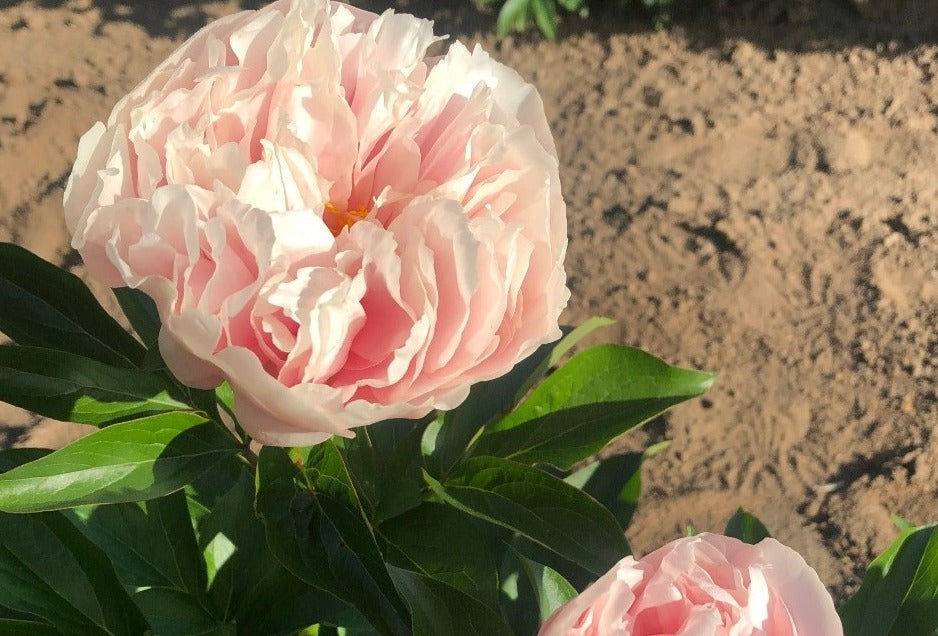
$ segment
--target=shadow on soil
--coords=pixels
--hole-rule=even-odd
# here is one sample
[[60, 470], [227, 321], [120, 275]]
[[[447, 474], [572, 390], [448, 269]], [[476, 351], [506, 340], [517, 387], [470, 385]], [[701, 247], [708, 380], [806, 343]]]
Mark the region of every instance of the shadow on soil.
[[[112, 22], [131, 22], [145, 29], [150, 36], [186, 37], [208, 22], [212, 13], [206, 9], [214, 2], [210, 0], [92, 0], [88, 1], [64, 0], [0, 0], [0, 10], [21, 6], [29, 6], [41, 8], [58, 8], [72, 6], [77, 14], [97, 8], [101, 13], [101, 23]], [[379, 13], [390, 8], [437, 20], [437, 32], [462, 34], [478, 32], [494, 32], [495, 24], [494, 14], [478, 10], [470, 0], [349, 0], [350, 4]], [[268, 4], [270, 0], [239, 0], [238, 5], [243, 9], [256, 9]], [[13, 24], [12, 29], [30, 28], [25, 19]]]
[[[854, 46], [869, 47], [884, 55], [898, 54], [923, 44], [938, 43], [938, 4], [932, 0], [864, 0], [861, 4], [867, 8], [863, 17], [851, 0], [677, 0], [673, 26], [685, 34], [690, 45], [699, 50], [723, 47], [727, 41], [744, 40], [768, 50], [810, 51], [815, 50], [839, 50]], [[205, 9], [212, 2], [196, 0], [30, 0], [0, 0], [0, 10], [19, 5], [51, 7], [73, 4], [76, 12], [87, 11], [92, 5], [101, 11], [103, 21], [127, 21], [140, 25], [152, 36], [185, 37], [206, 23], [211, 15]], [[496, 10], [478, 9], [471, 0], [350, 0], [352, 4], [378, 13], [390, 7], [436, 20], [437, 32], [464, 35], [495, 32]], [[560, 26], [559, 37], [563, 39], [589, 32], [605, 35], [644, 32], [652, 29], [652, 21], [637, 1], [628, 9], [611, 0], [594, 0], [593, 14], [584, 19], [567, 13]], [[238, 0], [243, 9], [255, 9], [267, 4], [267, 0]], [[523, 40], [540, 38], [536, 32], [511, 36]]]
[[[792, 52], [837, 51], [853, 47], [869, 48], [884, 56], [898, 55], [921, 45], [938, 43], [938, 3], [933, 0], [863, 0], [867, 9], [861, 14], [852, 0], [677, 0], [671, 27], [684, 34], [689, 46], [694, 50], [724, 49], [727, 43], [743, 40], [768, 51], [783, 50]], [[591, 32], [604, 36], [619, 33], [641, 33], [652, 29], [650, 17], [639, 8], [623, 9], [608, 1], [600, 4], [586, 20], [570, 16], [561, 25], [560, 38]]]

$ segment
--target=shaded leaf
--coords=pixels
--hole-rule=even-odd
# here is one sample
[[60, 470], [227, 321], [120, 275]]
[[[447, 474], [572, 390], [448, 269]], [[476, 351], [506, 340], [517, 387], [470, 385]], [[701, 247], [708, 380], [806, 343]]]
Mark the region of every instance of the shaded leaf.
[[188, 498], [197, 505], [201, 513], [196, 518], [199, 549], [206, 564], [209, 581], [209, 594], [219, 619], [235, 623], [242, 634], [293, 634], [310, 625], [324, 621], [339, 625], [358, 625], [364, 622], [355, 610], [331, 596], [304, 583], [286, 570], [268, 548], [263, 525], [254, 510], [254, 473], [243, 462], [223, 461], [188, 487]]
[[626, 528], [637, 506], [638, 494], [640, 490], [640, 468], [644, 453], [633, 452], [614, 456], [589, 464], [564, 479], [564, 481], [582, 490], [609, 509], [622, 528]]
[[294, 576], [278, 564], [277, 568], [269, 571], [251, 587], [250, 592], [238, 607], [237, 624], [241, 634], [255, 634], [292, 636], [310, 625], [342, 627], [346, 636], [376, 634], [375, 630], [355, 608], [339, 600], [335, 596], [309, 585]]
[[136, 636], [147, 630], [145, 621], [120, 584], [110, 563], [102, 552], [58, 512], [30, 515], [15, 515], [0, 513], [0, 605], [45, 619], [65, 634], [124, 634]]
[[51, 625], [47, 623], [43, 623], [31, 620], [11, 619], [0, 618], [0, 632], [6, 636], [59, 636], [60, 632]]
[[376, 628], [385, 633], [404, 634], [409, 631], [399, 599], [385, 595], [393, 588], [372, 530], [365, 517], [342, 456], [331, 440], [306, 450], [295, 452], [296, 464], [283, 448], [264, 447], [259, 456], [256, 507], [265, 527], [267, 542], [272, 552], [288, 571], [301, 580], [356, 608]]
[[0, 330], [20, 345], [49, 348], [81, 355], [104, 363], [125, 367], [134, 367], [142, 362], [146, 350], [131, 335], [104, 310], [81, 279], [40, 258], [22, 247], [9, 243], [0, 243], [0, 318]]
[[254, 489], [253, 476], [247, 474], [249, 470], [248, 465], [236, 456], [232, 455], [223, 459], [216, 463], [208, 470], [187, 485], [185, 491], [189, 513], [197, 530], [197, 538], [201, 549], [205, 543], [200, 536], [198, 530], [203, 519], [208, 515], [216, 511], [222, 499], [230, 495], [241, 479], [248, 479], [246, 498], [253, 508], [246, 513], [254, 519], [253, 505]]
[[372, 526], [357, 494], [347, 463], [333, 439], [312, 447], [305, 453], [303, 478], [312, 491], [302, 490], [312, 495], [321, 516], [319, 520], [320, 540], [329, 560], [330, 567], [339, 579], [353, 584], [360, 594], [364, 592], [390, 617], [392, 624], [402, 616], [405, 609], [399, 598], [389, 593], [393, 587]]
[[139, 417], [146, 414], [191, 409], [187, 404], [169, 390], [166, 383], [157, 376], [132, 369], [118, 368], [76, 355], [53, 350], [22, 346], [0, 346], [0, 400], [57, 420], [98, 425], [107, 425]]
[[11, 448], [0, 450], [0, 473], [6, 472], [16, 467], [44, 457], [53, 451], [49, 449], [26, 447], [28, 448]]
[[76, 509], [71, 513], [80, 530], [109, 556], [122, 583], [129, 588], [153, 587], [176, 590], [195, 597], [202, 597], [206, 588], [205, 570], [196, 541], [184, 494], [180, 491], [166, 496], [139, 503], [135, 502], [84, 507]]
[[489, 636], [511, 636], [512, 632], [497, 613], [470, 596], [436, 579], [406, 569], [389, 566], [389, 571], [396, 587], [401, 596], [407, 604], [412, 617], [414, 636], [438, 636], [443, 633], [449, 636], [476, 636], [482, 634]]
[[[518, 554], [532, 561], [545, 565], [556, 571], [577, 589], [583, 589], [597, 578], [596, 574], [581, 564], [546, 548], [539, 544], [534, 542], [522, 535], [517, 533], [505, 541], [507, 545]], [[621, 558], [631, 553], [631, 548], [623, 537], [627, 548], [619, 557]]]
[[192, 596], [174, 588], [151, 587], [134, 593], [133, 599], [156, 634], [175, 634], [191, 636], [234, 636], [237, 632], [234, 623], [221, 623], [211, 616]]
[[422, 500], [421, 492], [425, 486], [422, 479], [420, 446], [423, 433], [431, 418], [427, 417], [420, 420], [395, 419], [381, 422], [357, 429], [355, 439], [336, 439], [335, 443], [341, 453], [362, 505], [370, 519], [376, 524], [419, 506]]
[[472, 456], [489, 455], [507, 458], [523, 463], [543, 463], [566, 469], [596, 453], [620, 435], [674, 405], [705, 392], [715, 380], [712, 374], [672, 367], [641, 350], [617, 345], [601, 345], [581, 352], [539, 385], [517, 409], [484, 431], [470, 450]]
[[727, 536], [736, 538], [748, 544], [756, 544], [765, 538], [771, 537], [770, 533], [760, 520], [750, 513], [740, 507], [727, 524], [724, 534]]
[[380, 526], [380, 533], [388, 545], [386, 552], [389, 564], [413, 571], [441, 582], [472, 597], [490, 607], [498, 607], [498, 574], [495, 567], [495, 559], [484, 536], [465, 513], [446, 505], [428, 502]]
[[0, 510], [8, 512], [32, 512], [93, 504], [116, 503], [149, 499], [166, 495], [185, 486], [222, 458], [238, 452], [239, 448], [221, 426], [193, 413], [167, 413], [114, 425], [82, 438], [57, 451], [0, 475]]
[[602, 575], [629, 550], [620, 527], [611, 513], [583, 492], [540, 470], [508, 460], [492, 457], [479, 457], [467, 461], [458, 476], [442, 484], [425, 473], [426, 481], [444, 501], [481, 519], [517, 532], [531, 541], [565, 558], [575, 562], [596, 575]]
[[505, 542], [499, 565], [499, 602], [502, 615], [508, 623], [514, 634], [519, 635], [537, 633], [541, 623], [538, 593], [529, 576], [523, 561], [524, 557]]
[[141, 290], [127, 287], [120, 287], [112, 290], [123, 312], [138, 335], [148, 348], [152, 348], [156, 345], [161, 326], [161, 322], [154, 301]]
[[501, 563], [500, 570], [502, 614], [509, 622], [515, 634], [536, 634], [543, 621], [558, 607], [577, 594], [576, 590], [564, 577], [551, 568], [520, 553], [512, 546], [506, 544]]
[[[227, 489], [203, 500], [208, 507], [208, 513], [197, 517], [198, 547], [206, 564], [209, 594], [222, 617], [228, 620], [236, 619], [255, 584], [278, 567], [278, 563], [267, 548], [263, 526], [254, 511], [254, 476], [250, 470], [239, 462], [221, 462], [188, 489], [204, 484], [211, 477], [229, 480]], [[220, 482], [211, 486], [224, 487]]]

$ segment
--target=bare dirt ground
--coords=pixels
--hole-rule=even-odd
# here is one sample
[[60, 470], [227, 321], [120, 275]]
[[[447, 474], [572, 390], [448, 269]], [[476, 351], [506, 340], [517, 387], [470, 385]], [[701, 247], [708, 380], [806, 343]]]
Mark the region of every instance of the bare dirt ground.
[[[677, 409], [622, 443], [630, 447], [671, 438], [671, 449], [646, 463], [646, 499], [628, 535], [641, 554], [682, 533], [687, 524], [718, 531], [738, 504], [757, 512], [779, 539], [802, 552], [840, 599], [857, 585], [867, 562], [897, 535], [889, 516], [896, 513], [916, 522], [938, 521], [938, 440], [930, 434], [938, 418], [938, 179], [938, 31], [933, 3], [855, 1], [860, 11], [845, 0], [730, 2], [722, 9], [680, 19], [671, 32], [654, 32], [642, 21], [611, 8], [586, 21], [568, 20], [555, 43], [524, 35], [495, 44], [492, 16], [480, 16], [464, 1], [409, 0], [398, 5], [438, 20], [438, 30], [481, 42], [540, 87], [558, 143], [570, 216], [569, 270], [573, 292], [568, 323], [601, 313], [619, 321], [604, 337], [640, 346], [673, 362], [722, 372], [721, 380], [707, 398]], [[80, 135], [179, 42], [211, 18], [258, 3], [243, 1], [0, 0], [0, 239], [17, 241], [52, 261], [81, 272], [61, 221], [61, 193]], [[75, 431], [0, 404], [6, 443], [59, 445]], [[387, 4], [373, 0], [359, 4], [378, 10]]]

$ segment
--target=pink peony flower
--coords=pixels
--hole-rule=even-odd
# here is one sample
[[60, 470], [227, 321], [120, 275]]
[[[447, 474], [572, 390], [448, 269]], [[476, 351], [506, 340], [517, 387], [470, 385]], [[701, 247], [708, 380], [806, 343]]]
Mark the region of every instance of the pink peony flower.
[[639, 560], [627, 557], [577, 597], [555, 612], [540, 629], [539, 636], [649, 636], [656, 635], [714, 636], [842, 636], [843, 630], [830, 596], [816, 574], [796, 552], [773, 539], [765, 539], [756, 545], [749, 545], [733, 538], [711, 534], [701, 534], [674, 541]]
[[502, 375], [541, 344], [559, 338], [558, 317], [568, 298], [562, 263], [568, 239], [555, 148], [536, 89], [482, 51], [454, 43], [443, 57], [428, 57], [433, 23], [389, 11], [379, 16], [330, 0], [281, 0], [257, 11], [246, 11], [217, 21], [198, 32], [115, 107], [106, 124], [99, 123], [83, 136], [65, 194], [66, 222], [91, 275], [109, 285], [138, 287], [154, 299], [161, 315], [160, 351], [173, 373], [190, 386], [211, 389], [226, 379], [233, 387], [239, 421], [259, 442], [303, 446], [390, 417], [419, 417], [434, 409], [452, 409], [465, 399], [470, 384]]

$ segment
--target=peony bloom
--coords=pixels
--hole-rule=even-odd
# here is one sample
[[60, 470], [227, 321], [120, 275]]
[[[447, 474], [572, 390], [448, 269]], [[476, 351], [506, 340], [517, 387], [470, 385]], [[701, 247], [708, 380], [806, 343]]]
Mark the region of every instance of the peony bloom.
[[817, 575], [796, 552], [773, 539], [765, 539], [756, 545], [749, 545], [733, 538], [711, 534], [701, 534], [674, 541], [639, 560], [627, 557], [577, 597], [555, 612], [540, 629], [539, 636], [645, 636], [672, 635], [697, 636], [841, 636], [843, 632], [831, 598]]
[[159, 347], [167, 365], [184, 383], [210, 389], [226, 379], [233, 388], [239, 421], [259, 442], [278, 445], [307, 445], [389, 417], [420, 417], [433, 409], [452, 409], [465, 399], [471, 383], [499, 377], [540, 345], [560, 336], [557, 320], [568, 298], [562, 263], [568, 239], [555, 148], [536, 89], [478, 48], [471, 52], [457, 42], [441, 58], [427, 55], [435, 41], [430, 22], [389, 11], [379, 16], [330, 0], [281, 0], [260, 10], [237, 13], [201, 29], [116, 106], [105, 124], [99, 123], [83, 136], [65, 194], [66, 222], [91, 275], [109, 285], [138, 287], [154, 299], [162, 319]]

